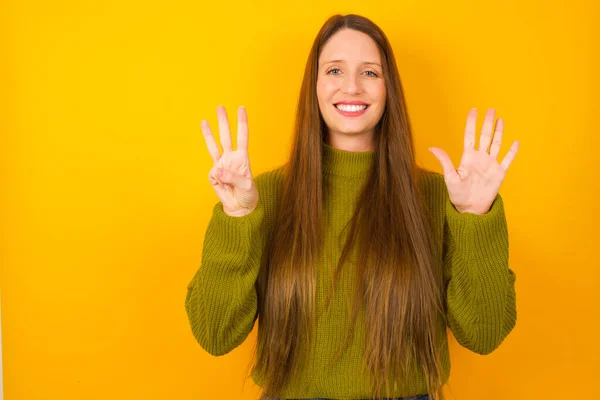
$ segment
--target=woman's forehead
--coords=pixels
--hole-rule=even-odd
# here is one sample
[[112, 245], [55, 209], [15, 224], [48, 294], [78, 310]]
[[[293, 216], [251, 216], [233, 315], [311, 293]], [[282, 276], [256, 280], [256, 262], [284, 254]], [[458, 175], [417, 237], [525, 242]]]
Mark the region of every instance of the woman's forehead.
[[347, 29], [334, 34], [326, 43], [323, 47], [319, 56], [319, 63], [323, 65], [330, 62], [359, 64], [370, 63], [375, 63], [380, 64], [380, 56], [378, 48], [374, 40], [364, 33]]

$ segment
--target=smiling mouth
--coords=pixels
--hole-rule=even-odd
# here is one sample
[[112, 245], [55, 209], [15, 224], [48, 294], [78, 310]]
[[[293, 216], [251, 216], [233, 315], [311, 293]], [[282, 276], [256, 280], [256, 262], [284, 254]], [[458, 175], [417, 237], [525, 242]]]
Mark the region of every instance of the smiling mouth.
[[369, 106], [368, 104], [356, 105], [352, 105], [334, 104], [334, 107], [339, 110], [345, 112], [360, 112], [366, 110]]
[[363, 115], [369, 107], [369, 105], [345, 105], [335, 104], [334, 106], [337, 112], [344, 116], [349, 117], [357, 117]]

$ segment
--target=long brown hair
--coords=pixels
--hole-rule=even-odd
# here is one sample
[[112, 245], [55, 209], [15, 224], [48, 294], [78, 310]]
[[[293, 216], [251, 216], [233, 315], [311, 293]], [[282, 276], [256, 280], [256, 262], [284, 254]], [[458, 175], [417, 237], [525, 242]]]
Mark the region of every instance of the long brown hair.
[[[421, 168], [416, 165], [413, 139], [402, 87], [392, 49], [383, 31], [367, 18], [352, 14], [333, 16], [327, 20], [317, 35], [308, 57], [298, 103], [293, 143], [288, 162], [285, 166], [278, 209], [266, 249], [266, 260], [259, 275], [258, 287], [259, 333], [262, 337], [256, 353], [255, 369], [264, 378], [263, 395], [276, 396], [285, 386], [288, 378], [305, 365], [305, 357], [315, 336], [316, 262], [323, 240], [322, 144], [328, 132], [318, 105], [316, 87], [319, 55], [326, 42], [340, 29], [353, 29], [369, 35], [379, 47], [387, 94], [385, 110], [375, 129], [375, 157], [351, 220], [349, 234], [334, 274], [333, 284], [327, 302], [331, 300], [340, 268], [357, 246], [357, 276], [353, 299], [351, 323], [336, 359], [346, 346], [361, 305], [365, 307], [365, 321], [367, 325], [366, 350], [363, 366], [372, 373], [373, 397], [393, 397], [393, 391], [405, 388], [407, 372], [416, 366], [421, 368], [426, 377], [429, 394], [443, 400], [442, 386], [443, 376], [438, 348], [441, 342], [440, 322], [445, 323], [442, 297], [443, 277], [440, 262], [435, 255], [438, 248], [433, 242], [425, 203], [419, 185]], [[393, 388], [387, 385], [387, 377], [393, 377]]]

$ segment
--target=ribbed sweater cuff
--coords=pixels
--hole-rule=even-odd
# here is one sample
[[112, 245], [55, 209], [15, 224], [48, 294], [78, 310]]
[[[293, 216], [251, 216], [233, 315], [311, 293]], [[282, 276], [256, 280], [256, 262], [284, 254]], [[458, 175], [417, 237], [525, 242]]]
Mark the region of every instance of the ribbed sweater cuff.
[[264, 207], [262, 201], [259, 200], [256, 209], [251, 212], [251, 213], [241, 217], [231, 216], [225, 213], [223, 209], [223, 204], [220, 202], [216, 203], [213, 209], [213, 215], [216, 219], [216, 222], [221, 225], [225, 230], [242, 231], [249, 228], [254, 229], [259, 227], [264, 216]]
[[251, 213], [241, 217], [230, 216], [225, 213], [221, 202], [218, 202], [213, 209], [213, 217], [208, 227], [203, 252], [206, 261], [220, 265], [225, 268], [229, 267], [235, 269], [250, 265], [258, 265], [261, 252], [256, 250], [255, 246], [260, 245], [263, 232], [261, 232], [264, 215], [264, 204], [259, 200], [257, 207]]
[[492, 204], [489, 211], [482, 215], [466, 212], [460, 214], [449, 199], [446, 200], [446, 218], [449, 230], [456, 245], [458, 252], [466, 261], [475, 257], [475, 263], [466, 263], [465, 266], [475, 267], [473, 273], [483, 280], [490, 278], [489, 273], [495, 274], [499, 268], [507, 269], [507, 264], [502, 261], [507, 261], [508, 243], [508, 233], [502, 197], [498, 194]]

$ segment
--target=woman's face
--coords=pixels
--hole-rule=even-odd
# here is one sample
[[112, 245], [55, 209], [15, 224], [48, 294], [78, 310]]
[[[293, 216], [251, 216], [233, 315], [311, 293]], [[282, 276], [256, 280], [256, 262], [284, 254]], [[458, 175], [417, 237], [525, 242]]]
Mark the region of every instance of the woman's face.
[[320, 109], [326, 124], [329, 129], [329, 135], [347, 136], [366, 135], [371, 142], [374, 128], [383, 114], [386, 98], [386, 90], [380, 54], [376, 44], [367, 34], [351, 29], [343, 29], [332, 36], [322, 49], [318, 63], [317, 95]]

